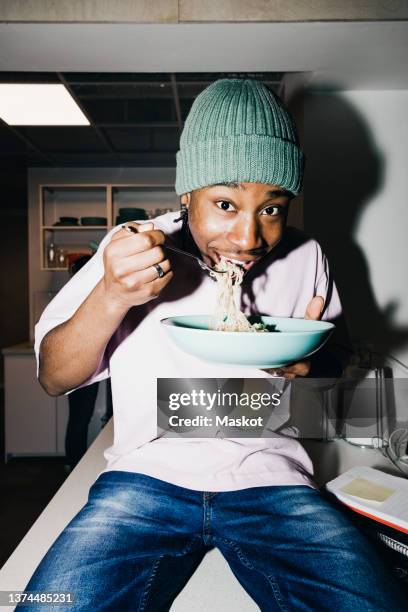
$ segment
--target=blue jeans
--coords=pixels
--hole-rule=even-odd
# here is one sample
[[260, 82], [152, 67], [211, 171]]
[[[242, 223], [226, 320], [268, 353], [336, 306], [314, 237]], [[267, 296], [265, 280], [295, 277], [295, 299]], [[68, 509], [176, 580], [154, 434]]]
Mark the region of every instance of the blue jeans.
[[77, 601], [71, 606], [18, 606], [30, 610], [49, 610], [133, 612], [167, 610], [198, 566], [207, 551], [214, 547], [220, 550], [240, 583], [263, 611], [281, 610], [374, 611], [384, 610], [395, 612], [406, 609], [397, 583], [371, 545], [346, 517], [318, 491], [306, 486], [264, 486], [229, 492], [200, 492], [180, 487], [145, 475], [120, 471], [110, 471], [100, 475], [90, 490], [88, 502], [62, 532], [41, 562], [25, 590], [39, 591], [73, 591]]

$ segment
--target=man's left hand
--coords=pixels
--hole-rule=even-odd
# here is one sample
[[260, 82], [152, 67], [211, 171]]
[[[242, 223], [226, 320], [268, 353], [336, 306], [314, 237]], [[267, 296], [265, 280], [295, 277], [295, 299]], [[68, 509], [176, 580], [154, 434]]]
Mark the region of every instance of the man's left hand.
[[[311, 364], [310, 360], [307, 360], [298, 362], [279, 368], [263, 370], [268, 373], [277, 376], [283, 377], [289, 380], [291, 380], [299, 376], [303, 377], [308, 375], [311, 368]], [[309, 303], [306, 310], [304, 319], [315, 320], [319, 320], [323, 311], [325, 300], [320, 296], [315, 296]]]

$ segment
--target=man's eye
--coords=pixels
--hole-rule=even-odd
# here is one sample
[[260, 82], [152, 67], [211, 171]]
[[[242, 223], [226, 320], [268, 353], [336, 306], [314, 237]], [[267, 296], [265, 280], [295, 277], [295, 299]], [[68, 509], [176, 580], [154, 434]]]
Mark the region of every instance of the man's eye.
[[216, 203], [217, 207], [224, 211], [230, 212], [234, 210], [233, 206], [228, 202], [226, 201], [219, 201], [217, 202]]
[[274, 216], [279, 215], [281, 211], [281, 207], [279, 206], [269, 206], [263, 210], [261, 214], [264, 214], [270, 216]]

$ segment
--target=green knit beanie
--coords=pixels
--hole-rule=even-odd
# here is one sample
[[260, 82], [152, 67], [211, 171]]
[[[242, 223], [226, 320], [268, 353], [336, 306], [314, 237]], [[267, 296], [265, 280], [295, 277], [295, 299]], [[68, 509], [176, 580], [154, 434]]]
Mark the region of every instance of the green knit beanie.
[[235, 78], [217, 80], [211, 84], [196, 97], [186, 120], [180, 140], [180, 148], [176, 156], [177, 165], [175, 190], [178, 195], [221, 182], [252, 182], [278, 185], [297, 195], [301, 189], [304, 161], [304, 155], [299, 148], [296, 128], [290, 115], [278, 97], [259, 81]]

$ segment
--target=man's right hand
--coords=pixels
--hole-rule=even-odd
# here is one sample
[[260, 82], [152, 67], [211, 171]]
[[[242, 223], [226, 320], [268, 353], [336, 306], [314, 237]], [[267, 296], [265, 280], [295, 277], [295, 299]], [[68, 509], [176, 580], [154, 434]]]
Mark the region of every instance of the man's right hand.
[[[117, 231], [106, 247], [103, 253], [105, 272], [103, 281], [106, 295], [111, 303], [115, 306], [126, 310], [133, 306], [141, 305], [156, 298], [173, 277], [170, 261], [166, 257], [163, 247], [165, 236], [161, 230], [155, 230], [153, 223], [138, 224], [134, 222], [125, 224], [137, 228], [137, 233], [131, 233], [124, 229]], [[153, 264], [159, 264], [165, 274], [161, 279]]]
[[[152, 223], [139, 224], [131, 223], [138, 233], [131, 233], [123, 229], [118, 230], [106, 246], [103, 255], [105, 271], [104, 275], [69, 319], [56, 326], [43, 336], [40, 345], [39, 370], [39, 381], [48, 394], [56, 396], [78, 387], [91, 378], [101, 365], [103, 356], [109, 341], [128, 311], [133, 306], [143, 304], [157, 297], [173, 276], [169, 261], [166, 257], [163, 248], [165, 237], [162, 231], [155, 230]], [[159, 263], [165, 274], [161, 279], [153, 265]], [[75, 286], [72, 295], [75, 297]]]

